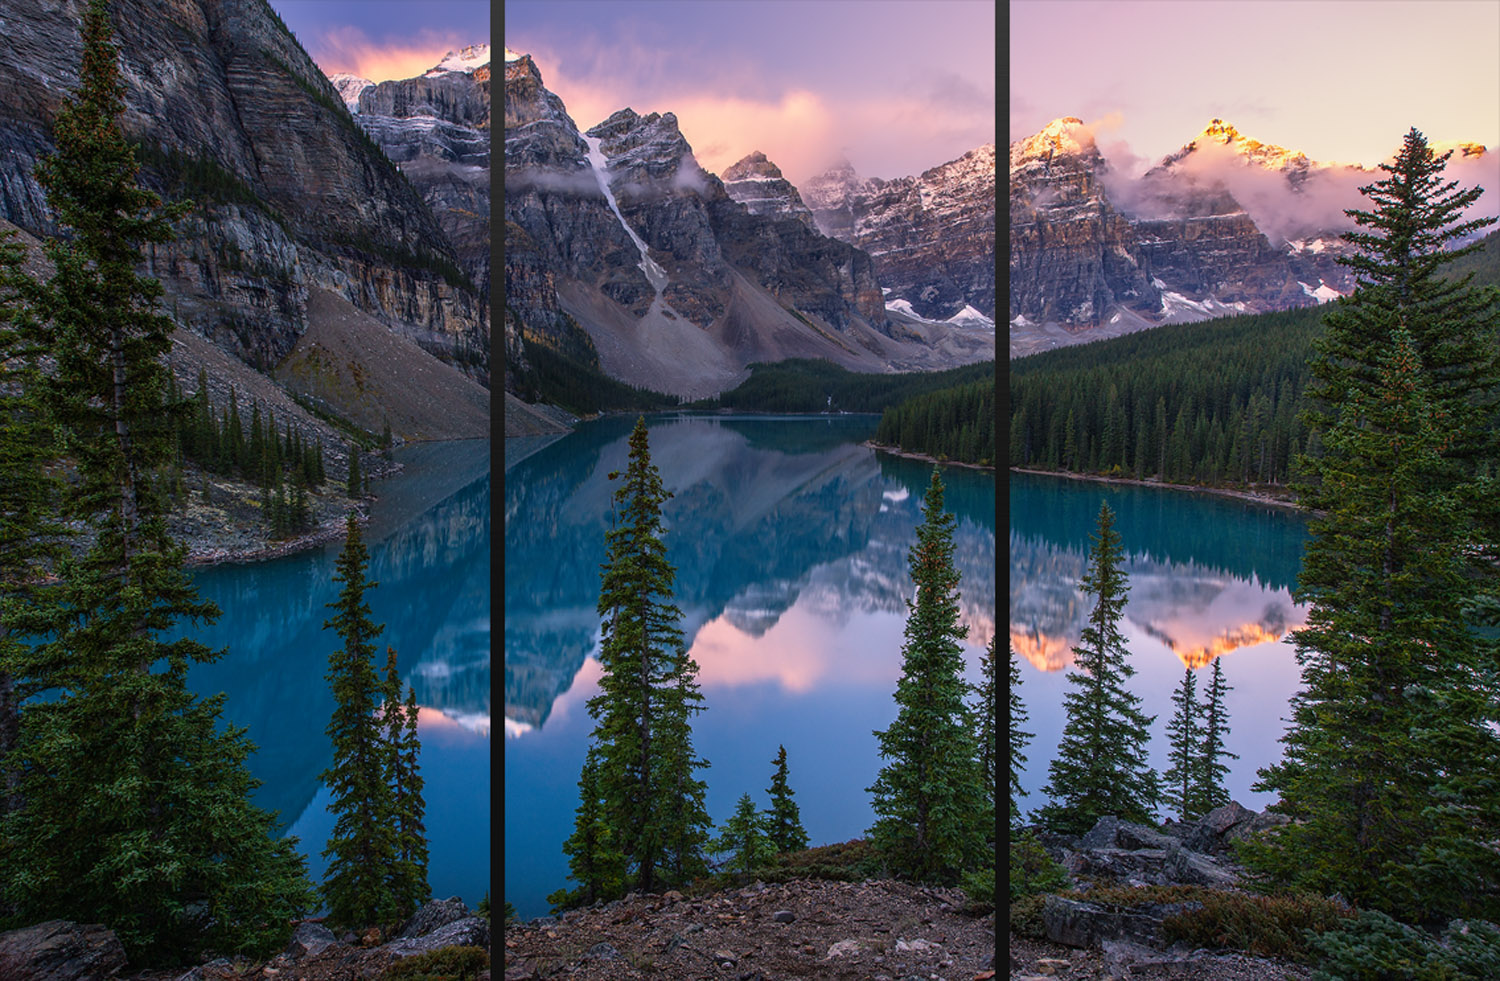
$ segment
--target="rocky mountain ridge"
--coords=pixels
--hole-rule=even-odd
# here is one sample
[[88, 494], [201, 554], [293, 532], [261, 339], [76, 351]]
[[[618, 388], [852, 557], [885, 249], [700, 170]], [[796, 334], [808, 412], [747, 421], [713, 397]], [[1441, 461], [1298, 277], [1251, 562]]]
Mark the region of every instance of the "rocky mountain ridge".
[[[1343, 209], [1363, 206], [1357, 188], [1380, 175], [1356, 166], [1315, 162], [1302, 153], [1250, 139], [1222, 119], [1215, 118], [1195, 137], [1134, 180], [1113, 170], [1082, 119], [1064, 116], [1010, 147], [1010, 319], [1011, 357], [1168, 323], [1204, 319], [1229, 313], [1256, 313], [1319, 304], [1353, 291], [1353, 275], [1336, 260], [1352, 251], [1338, 236], [1351, 225]], [[1465, 157], [1483, 156], [1484, 148], [1467, 144], [1454, 146]]]
[[[166, 308], [180, 326], [260, 372], [270, 373], [297, 350], [317, 314], [309, 302], [321, 292], [334, 295], [411, 345], [412, 356], [448, 362], [468, 375], [459, 382], [483, 396], [488, 372], [488, 314], [446, 231], [416, 188], [354, 121], [335, 87], [319, 70], [264, 0], [177, 0], [169, 4], [115, 0], [110, 9], [125, 95], [124, 133], [137, 144], [142, 182], [172, 200], [190, 197], [197, 206], [178, 226], [176, 240], [148, 250], [146, 271], [163, 282]], [[6, 44], [0, 46], [0, 71], [8, 80], [0, 96], [0, 215], [37, 238], [56, 234], [54, 219], [32, 174], [37, 159], [52, 151], [51, 124], [64, 98], [77, 86], [82, 1], [15, 0], [4, 11]]]
[[701, 169], [672, 112], [640, 114], [626, 107], [582, 133], [556, 95], [547, 90], [531, 56], [506, 54], [506, 342], [508, 355], [524, 356], [524, 342], [543, 344], [632, 384], [692, 397], [719, 392], [743, 379], [748, 363], [795, 357], [823, 358], [855, 370], [878, 371], [944, 367], [992, 357], [992, 340], [963, 336], [945, 324], [913, 329], [890, 321], [870, 256], [858, 249], [820, 234], [806, 223], [753, 213], [729, 194], [720, 178]]
[[884, 288], [888, 307], [930, 320], [992, 325], [995, 314], [995, 145], [986, 144], [918, 175], [888, 180], [860, 177], [845, 159], [806, 183], [801, 192], [821, 231], [870, 253]]

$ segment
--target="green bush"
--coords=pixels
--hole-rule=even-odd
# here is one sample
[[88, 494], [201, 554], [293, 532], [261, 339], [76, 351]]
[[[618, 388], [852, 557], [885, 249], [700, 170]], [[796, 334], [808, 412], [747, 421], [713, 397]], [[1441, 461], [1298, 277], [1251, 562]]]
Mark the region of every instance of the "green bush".
[[1009, 931], [1013, 936], [1044, 940], [1045, 936], [1042, 919], [1042, 912], [1046, 898], [1046, 894], [1034, 894], [1011, 900], [1009, 908]]
[[1026, 831], [1011, 840], [1009, 848], [1009, 874], [1010, 898], [1012, 902], [1022, 897], [1042, 893], [1053, 892], [1068, 886], [1067, 873], [1052, 859], [1031, 831]]
[[381, 981], [473, 981], [479, 974], [490, 966], [489, 954], [484, 948], [473, 946], [450, 946], [400, 960], [389, 967], [381, 977]]
[[974, 915], [984, 915], [994, 910], [996, 884], [994, 868], [986, 868], [964, 874], [959, 884], [967, 896], [967, 902], [963, 908], [964, 912]]
[[1329, 899], [1313, 896], [1257, 896], [1211, 890], [1202, 890], [1192, 898], [1201, 904], [1200, 908], [1167, 917], [1163, 924], [1163, 935], [1170, 941], [1182, 940], [1197, 947], [1226, 947], [1260, 956], [1308, 962], [1313, 956], [1307, 940], [1310, 930], [1318, 933], [1334, 928], [1353, 913], [1348, 907]]
[[1500, 976], [1500, 927], [1480, 921], [1452, 921], [1440, 939], [1376, 911], [1364, 911], [1342, 928], [1307, 937], [1317, 961], [1313, 981], [1491, 981]]

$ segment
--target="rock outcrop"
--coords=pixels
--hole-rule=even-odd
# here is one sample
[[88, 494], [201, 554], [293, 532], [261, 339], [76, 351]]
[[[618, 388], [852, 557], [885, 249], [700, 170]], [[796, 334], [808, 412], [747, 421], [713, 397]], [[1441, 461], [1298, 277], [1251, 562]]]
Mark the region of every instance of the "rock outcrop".
[[[138, 0], [118, 0], [110, 6], [127, 106], [120, 126], [139, 147], [143, 182], [171, 199], [192, 198], [197, 206], [179, 226], [176, 240], [148, 252], [147, 272], [163, 281], [168, 309], [179, 324], [264, 372], [284, 359], [309, 327], [308, 298], [314, 288], [333, 292], [395, 332], [483, 380], [488, 372], [488, 323], [480, 296], [463, 274], [453, 243], [423, 198], [353, 120], [341, 95], [262, 0], [180, 0], [164, 5]], [[39, 238], [57, 231], [43, 193], [31, 174], [38, 159], [53, 150], [50, 126], [62, 101], [77, 86], [82, 3], [19, 0], [6, 6], [0, 73], [7, 79], [0, 102], [0, 215]]]
[[920, 174], [888, 180], [860, 178], [846, 160], [806, 183], [801, 192], [823, 233], [856, 246], [872, 256], [889, 305], [904, 299], [920, 317], [943, 322], [971, 308], [993, 321], [995, 315], [996, 177], [995, 146], [988, 143]]
[[25, 979], [29, 981], [102, 981], [117, 974], [126, 964], [126, 952], [113, 931], [100, 924], [84, 925], [66, 921], [54, 920], [0, 934], [0, 978]]
[[816, 230], [813, 213], [804, 203], [796, 188], [786, 179], [779, 168], [760, 151], [754, 151], [725, 170], [720, 176], [730, 197], [746, 207], [751, 214], [790, 218], [801, 222], [809, 228]]

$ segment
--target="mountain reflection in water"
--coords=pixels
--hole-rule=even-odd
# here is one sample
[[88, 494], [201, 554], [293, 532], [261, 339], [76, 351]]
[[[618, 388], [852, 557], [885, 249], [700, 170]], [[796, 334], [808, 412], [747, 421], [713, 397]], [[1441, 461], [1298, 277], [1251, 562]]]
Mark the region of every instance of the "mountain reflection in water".
[[1306, 519], [1299, 513], [1224, 497], [1013, 473], [1010, 477], [1010, 555], [1009, 640], [1017, 654], [1037, 670], [1023, 672], [1021, 695], [1031, 716], [1027, 728], [1036, 731], [1021, 784], [1030, 792], [1022, 807], [1035, 807], [1065, 721], [1062, 706], [1067, 674], [1094, 602], [1078, 586], [1086, 571], [1101, 501], [1116, 511], [1115, 530], [1120, 534], [1129, 589], [1121, 627], [1136, 675], [1126, 684], [1144, 700], [1143, 711], [1156, 717], [1150, 754], [1159, 771], [1167, 766], [1165, 727], [1172, 713], [1170, 698], [1186, 666], [1199, 670], [1223, 656], [1226, 679], [1235, 689], [1229, 696], [1230, 749], [1242, 758], [1231, 762], [1229, 788], [1234, 798], [1250, 806], [1264, 806], [1266, 795], [1249, 792], [1257, 768], [1278, 760], [1288, 700], [1301, 681], [1288, 634], [1304, 625], [1306, 610], [1291, 598], [1306, 532]]
[[[490, 454], [488, 440], [413, 445], [394, 452], [407, 470], [394, 478], [371, 484], [376, 497], [364, 536], [371, 555], [366, 577], [379, 585], [365, 593], [375, 624], [384, 624], [377, 654], [383, 671], [383, 646], [395, 647], [402, 683], [412, 685], [418, 705], [430, 853], [429, 879], [436, 896], [460, 895], [473, 905], [489, 887], [490, 569]], [[224, 613], [217, 623], [190, 632], [212, 649], [228, 648], [225, 658], [190, 670], [189, 686], [201, 693], [227, 692], [223, 718], [246, 728], [259, 751], [249, 760], [252, 773], [264, 782], [255, 795], [258, 805], [277, 810], [288, 832], [298, 835], [315, 881], [325, 867], [320, 854], [331, 826], [325, 811], [329, 799], [318, 778], [332, 760], [325, 729], [334, 705], [325, 674], [338, 637], [323, 627], [341, 585], [332, 581], [341, 542], [274, 561], [196, 569], [193, 576], [202, 597], [216, 602]]]
[[[783, 417], [671, 414], [648, 417], [652, 460], [673, 497], [664, 504], [665, 546], [677, 573], [673, 593], [707, 707], [694, 721], [694, 748], [706, 761], [707, 811], [717, 823], [726, 819], [743, 792], [763, 801], [778, 745], [785, 745], [804, 826], [815, 844], [857, 838], [873, 820], [867, 791], [881, 765], [872, 731], [893, 721], [903, 627], [913, 587], [906, 567], [932, 465], [878, 453], [860, 444], [874, 433], [877, 417]], [[626, 470], [630, 417], [599, 420], [506, 464], [505, 689], [506, 895], [524, 919], [546, 913], [545, 894], [563, 886], [568, 867], [560, 846], [572, 829], [580, 767], [593, 725], [585, 703], [599, 688], [597, 593], [614, 488], [607, 473]], [[969, 679], [977, 682], [979, 652], [995, 634], [995, 481], [992, 473], [946, 468], [946, 508], [958, 517], [954, 538]]]

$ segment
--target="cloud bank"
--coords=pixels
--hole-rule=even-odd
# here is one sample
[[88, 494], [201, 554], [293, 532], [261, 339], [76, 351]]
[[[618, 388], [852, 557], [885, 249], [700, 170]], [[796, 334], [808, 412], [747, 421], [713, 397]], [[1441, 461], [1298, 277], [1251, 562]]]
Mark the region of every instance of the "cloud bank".
[[454, 33], [424, 28], [408, 39], [398, 42], [373, 40], [358, 27], [348, 26], [325, 30], [308, 46], [310, 55], [326, 75], [343, 72], [369, 79], [374, 82], [411, 78], [422, 74], [439, 63], [447, 52], [475, 43], [477, 39], [461, 37]]

